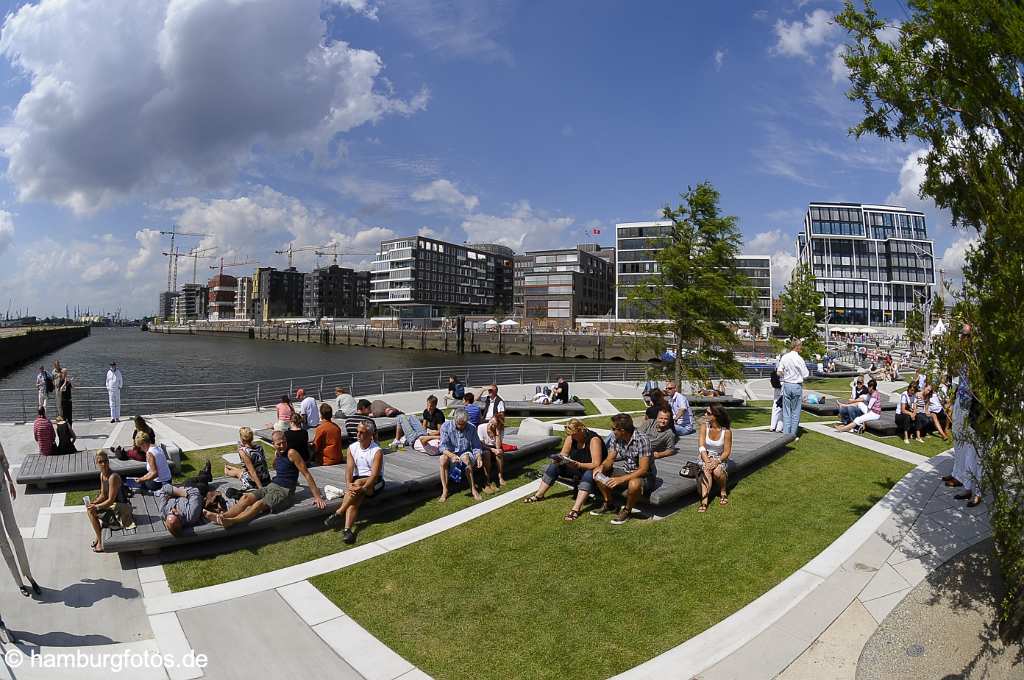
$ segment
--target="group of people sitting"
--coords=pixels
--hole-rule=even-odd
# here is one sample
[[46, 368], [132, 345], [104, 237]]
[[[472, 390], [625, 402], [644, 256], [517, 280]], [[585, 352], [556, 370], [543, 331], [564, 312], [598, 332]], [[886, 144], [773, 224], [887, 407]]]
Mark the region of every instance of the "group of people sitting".
[[52, 455], [72, 453], [77, 451], [75, 444], [77, 437], [70, 422], [58, 414], [55, 421], [49, 420], [45, 406], [40, 406], [37, 411], [37, 416], [33, 423], [33, 433], [39, 454], [48, 456]]
[[[664, 400], [649, 408], [641, 427], [637, 428], [631, 416], [621, 413], [612, 417], [612, 433], [604, 439], [577, 419], [569, 420], [565, 429], [567, 436], [559, 453], [551, 456], [552, 461], [545, 469], [538, 490], [522, 502], [530, 504], [542, 501], [557, 479], [565, 479], [574, 487], [574, 503], [563, 519], [570, 522], [578, 519], [590, 495], [599, 496], [600, 504], [589, 512], [595, 516], [614, 514], [611, 524], [620, 525], [629, 520], [640, 500], [654, 490], [658, 474], [656, 461], [676, 454], [676, 445], [681, 435], [676, 432], [673, 408]], [[719, 505], [729, 504], [727, 462], [732, 453], [731, 421], [726, 410], [720, 404], [711, 404], [706, 409], [697, 434], [700, 500], [697, 512], [704, 513], [708, 510], [711, 490], [716, 482], [719, 488]], [[620, 508], [615, 498], [619, 492], [625, 496]], [[694, 434], [691, 426], [686, 434]], [[669, 383], [675, 395], [674, 383]]]
[[568, 404], [571, 400], [569, 392], [569, 384], [564, 377], [559, 377], [555, 383], [550, 385], [540, 385], [536, 386], [536, 391], [532, 401], [541, 404]]
[[905, 443], [910, 443], [912, 434], [917, 442], [924, 442], [922, 435], [933, 431], [944, 440], [949, 440], [950, 412], [952, 408], [953, 393], [950, 387], [951, 380], [949, 376], [937, 387], [929, 382], [926, 375], [919, 370], [908, 384], [907, 388], [901, 395], [895, 418], [898, 432], [903, 438]]

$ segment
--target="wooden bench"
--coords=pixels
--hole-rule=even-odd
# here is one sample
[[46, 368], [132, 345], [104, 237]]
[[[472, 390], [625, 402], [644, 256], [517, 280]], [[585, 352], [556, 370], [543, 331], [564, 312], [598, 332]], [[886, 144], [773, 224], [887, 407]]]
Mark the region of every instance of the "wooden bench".
[[[67, 454], [58, 454], [46, 456], [35, 454], [26, 455], [17, 473], [17, 483], [44, 488], [51, 483], [60, 483], [87, 480], [98, 480], [99, 472], [95, 462], [96, 450], [88, 450]], [[125, 476], [138, 476], [146, 473], [146, 462], [130, 459], [121, 461], [110, 452], [109, 457], [111, 470]], [[172, 470], [176, 472], [181, 468], [181, 448], [172, 442], [160, 444], [167, 453]]]
[[[156, 497], [137, 493], [131, 498], [136, 528], [128, 530], [104, 530], [103, 541], [105, 552], [151, 551], [197, 542], [288, 526], [306, 520], [323, 517], [340, 507], [342, 498], [327, 500], [327, 510], [317, 509], [304, 479], [300, 477], [294, 505], [279, 513], [262, 515], [249, 523], [226, 529], [218, 525], [206, 523], [186, 529], [182, 536], [174, 537], [164, 527]], [[389, 502], [400, 504], [399, 497], [422, 493], [440, 487], [439, 459], [410, 449], [386, 454], [383, 472], [385, 486], [368, 504], [376, 506]], [[513, 467], [550, 451], [561, 441], [555, 436], [523, 438], [510, 433], [505, 440], [520, 447], [516, 451], [505, 453], [505, 462]], [[345, 489], [345, 468], [344, 464], [309, 468], [320, 490], [328, 484]], [[230, 486], [238, 487], [238, 481], [230, 478], [217, 478], [210, 487], [222, 490]], [[320, 524], [310, 524], [310, 531], [315, 530]]]
[[[837, 416], [839, 400], [835, 398], [827, 398], [824, 402], [816, 404], [811, 404], [803, 402], [801, 407], [803, 411], [819, 416]], [[897, 402], [891, 402], [887, 401], [882, 403], [882, 412], [894, 412], [897, 406]], [[848, 401], [845, 397], [842, 401]]]

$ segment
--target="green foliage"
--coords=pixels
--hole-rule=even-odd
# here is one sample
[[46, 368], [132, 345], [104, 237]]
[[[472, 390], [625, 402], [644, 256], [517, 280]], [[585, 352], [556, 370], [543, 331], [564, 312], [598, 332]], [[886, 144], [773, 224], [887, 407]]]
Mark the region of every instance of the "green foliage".
[[749, 306], [747, 313], [747, 321], [749, 330], [755, 339], [760, 336], [764, 325], [764, 318], [759, 296], [757, 290], [752, 290], [747, 302]]
[[954, 332], [942, 339], [940, 353], [949, 368], [966, 370], [973, 394], [983, 408], [975, 431], [984, 460], [984, 484], [994, 495], [990, 518], [999, 559], [1008, 590], [1001, 607], [1006, 631], [1018, 636], [1024, 629], [1024, 383], [1024, 352], [1019, 351], [1024, 324], [1024, 234], [1024, 188], [1024, 95], [1020, 65], [1024, 59], [1024, 5], [996, 0], [909, 0], [909, 16], [901, 23], [898, 40], [889, 45], [878, 37], [885, 24], [869, 1], [860, 12], [849, 0], [836, 22], [848, 31], [851, 39], [845, 61], [851, 72], [850, 98], [864, 105], [864, 119], [851, 131], [858, 136], [868, 134], [904, 142], [912, 139], [926, 146], [921, 161], [925, 173], [920, 192], [950, 213], [956, 226], [975, 231], [978, 239], [966, 258], [963, 290], [954, 306], [953, 317], [976, 324], [970, 341], [960, 343]]
[[910, 343], [919, 344], [923, 342], [925, 330], [924, 325], [924, 315], [920, 305], [915, 305], [915, 307], [907, 313], [905, 324], [905, 337]]
[[743, 369], [732, 353], [738, 341], [733, 329], [744, 317], [735, 300], [746, 300], [750, 293], [749, 279], [737, 267], [736, 258], [740, 251], [742, 240], [736, 217], [720, 215], [719, 192], [707, 181], [687, 190], [677, 208], [664, 207], [663, 218], [671, 223], [671, 235], [655, 255], [659, 271], [651, 276], [647, 285], [636, 286], [629, 291], [628, 304], [638, 310], [644, 318], [638, 325], [653, 350], [659, 353], [665, 350], [669, 337], [676, 354], [675, 364], [667, 372], [678, 380], [702, 381], [711, 376], [740, 377]]
[[931, 316], [933, 325], [940, 319], [944, 317], [946, 312], [946, 307], [945, 300], [941, 292], [935, 294], [932, 301]]
[[818, 335], [817, 323], [824, 320], [824, 310], [821, 304], [823, 295], [815, 290], [815, 278], [808, 264], [799, 264], [794, 268], [789, 281], [780, 296], [782, 308], [779, 318], [779, 324], [784, 333], [790, 337], [803, 339], [804, 355], [824, 354], [825, 347]]

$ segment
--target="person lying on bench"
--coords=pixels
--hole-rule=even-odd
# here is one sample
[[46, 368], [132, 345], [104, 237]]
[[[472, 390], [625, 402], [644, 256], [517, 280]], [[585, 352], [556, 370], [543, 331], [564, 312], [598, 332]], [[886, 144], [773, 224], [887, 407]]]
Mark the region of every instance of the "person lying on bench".
[[147, 472], [142, 477], [125, 479], [125, 485], [131, 488], [138, 488], [150, 491], [155, 491], [170, 483], [172, 478], [171, 472], [168, 463], [166, 453], [162, 447], [153, 443], [147, 433], [140, 431], [135, 440], [135, 446], [146, 455]]
[[322, 511], [326, 506], [314, 479], [307, 469], [305, 461], [296, 450], [288, 448], [283, 431], [274, 431], [273, 442], [276, 452], [274, 464], [275, 474], [270, 484], [259, 489], [244, 494], [241, 499], [224, 513], [204, 512], [205, 519], [228, 528], [237, 524], [248, 523], [266, 512], [277, 513], [289, 508], [294, 502], [295, 489], [300, 474], [304, 477], [313, 497], [313, 504]]
[[653, 455], [655, 460], [676, 454], [674, 447], [677, 441], [677, 436], [672, 426], [671, 410], [668, 406], [660, 409], [655, 420], [646, 421], [641, 429], [642, 433], [648, 437]]
[[414, 414], [402, 414], [397, 417], [395, 443], [401, 445], [414, 446], [417, 440], [421, 440], [425, 437], [431, 439], [439, 437], [441, 425], [445, 422], [444, 412], [437, 408], [438, 398], [431, 394], [426, 401], [426, 407], [418, 420]]
[[375, 425], [363, 423], [358, 426], [358, 440], [349, 446], [346, 462], [346, 489], [341, 506], [324, 521], [325, 526], [332, 528], [344, 522], [343, 543], [352, 544], [357, 539], [352, 529], [362, 503], [384, 488], [385, 483], [382, 472], [383, 464], [383, 452], [379, 445], [374, 441]]
[[440, 433], [440, 474], [442, 489], [441, 502], [446, 502], [449, 496], [448, 482], [451, 466], [463, 466], [461, 471], [468, 480], [473, 497], [479, 501], [481, 497], [475, 486], [474, 468], [482, 468], [488, 485], [490, 484], [489, 461], [475, 429], [468, 424], [468, 417], [464, 409], [459, 408], [454, 411], [452, 419], [442, 425]]
[[270, 483], [270, 476], [263, 447], [253, 444], [254, 434], [250, 427], [240, 427], [239, 432], [239, 445], [238, 452], [240, 459], [240, 466], [225, 464], [224, 469], [225, 475], [241, 480], [242, 486], [242, 492], [262, 487]]
[[165, 527], [172, 536], [180, 537], [184, 529], [199, 524], [202, 519], [203, 506], [205, 499], [205, 494], [201, 494], [198, 488], [191, 486], [173, 486], [169, 484], [158, 490], [155, 494], [161, 504], [161, 515]]
[[593, 472], [600, 467], [606, 454], [605, 444], [601, 436], [588, 429], [580, 420], [573, 418], [565, 426], [566, 437], [557, 460], [553, 460], [546, 468], [537, 491], [532, 495], [524, 499], [524, 503], [534, 503], [543, 500], [547, 492], [559, 477], [570, 479], [576, 491], [575, 503], [564, 517], [564, 521], [574, 521], [579, 517], [584, 503], [594, 489], [593, 480]]
[[[650, 442], [647, 436], [636, 430], [631, 416], [620, 413], [612, 417], [613, 430], [606, 442], [607, 455], [598, 471], [594, 473], [594, 479], [604, 502], [600, 508], [591, 511], [591, 515], [599, 515], [615, 510], [612, 497], [615, 491], [625, 489], [626, 497], [625, 505], [611, 521], [614, 525], [621, 525], [628, 520], [637, 502], [654, 488], [653, 459]], [[622, 463], [622, 467], [613, 467], [616, 462]]]

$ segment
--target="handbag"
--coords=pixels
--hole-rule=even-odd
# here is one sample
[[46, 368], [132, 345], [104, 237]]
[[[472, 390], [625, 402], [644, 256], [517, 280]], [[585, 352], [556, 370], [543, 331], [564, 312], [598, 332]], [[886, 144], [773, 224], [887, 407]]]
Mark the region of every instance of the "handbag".
[[692, 461], [686, 461], [679, 472], [680, 477], [695, 478], [701, 473], [702, 469], [700, 465]]

